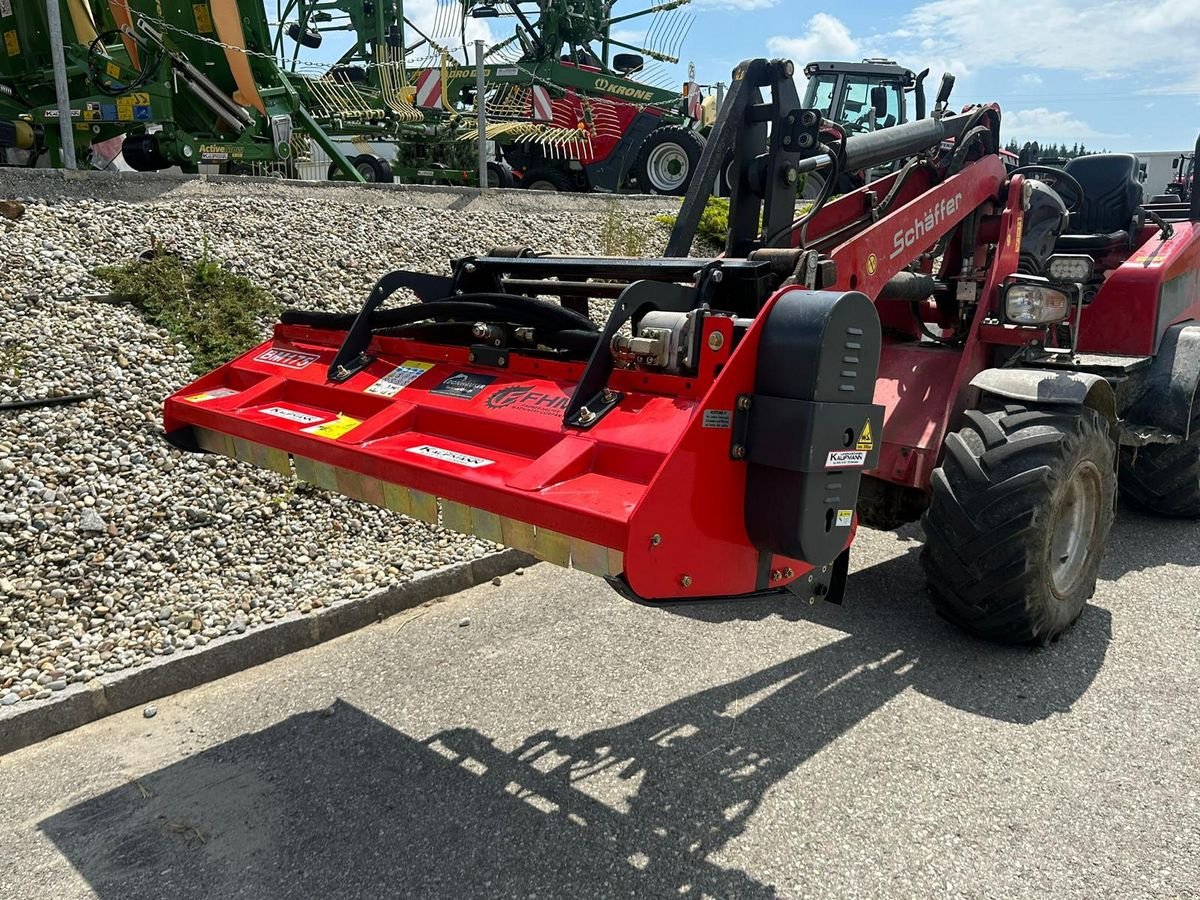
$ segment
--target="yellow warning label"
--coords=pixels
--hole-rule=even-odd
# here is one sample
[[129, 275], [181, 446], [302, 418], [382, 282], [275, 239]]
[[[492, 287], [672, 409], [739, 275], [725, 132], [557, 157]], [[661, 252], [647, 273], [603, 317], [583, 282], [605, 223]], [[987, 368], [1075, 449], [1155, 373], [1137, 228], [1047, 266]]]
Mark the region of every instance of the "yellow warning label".
[[20, 55], [21, 51], [18, 35], [16, 31], [8, 31], [4, 33], [4, 39], [7, 55], [11, 57]]
[[871, 451], [874, 447], [874, 440], [870, 420], [868, 419], [865, 424], [856, 445], [856, 450], [863, 451]]
[[110, 62], [106, 64], [105, 69], [108, 75], [113, 78], [120, 78], [122, 73], [121, 69], [117, 64]]
[[878, 258], [876, 254], [872, 253], [867, 257], [866, 266], [867, 272], [869, 276], [874, 276], [878, 270]]
[[184, 398], [187, 402], [200, 403], [210, 400], [231, 396], [239, 392], [228, 388], [219, 388], [188, 396]]
[[117, 98], [117, 107], [118, 119], [124, 121], [133, 121], [135, 118], [135, 106], [148, 106], [150, 103], [150, 97], [148, 93], [138, 92], [122, 96]]
[[333, 420], [303, 429], [304, 432], [334, 440], [338, 439], [362, 424], [362, 420], [360, 420], [340, 414]]
[[1148, 249], [1144, 248], [1138, 251], [1134, 256], [1130, 257], [1127, 263], [1132, 263], [1140, 265], [1145, 268], [1160, 267], [1165, 263], [1167, 247], [1162, 242]]
[[207, 3], [201, 3], [197, 4], [193, 4], [193, 12], [196, 25], [197, 31], [201, 33], [213, 33], [213, 25], [210, 10]]

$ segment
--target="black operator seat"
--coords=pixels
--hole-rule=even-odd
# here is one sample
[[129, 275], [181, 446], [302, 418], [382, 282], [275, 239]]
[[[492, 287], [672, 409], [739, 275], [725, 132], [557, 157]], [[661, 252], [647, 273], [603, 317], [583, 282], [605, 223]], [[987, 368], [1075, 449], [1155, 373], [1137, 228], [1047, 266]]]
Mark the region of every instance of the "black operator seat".
[[1057, 240], [1056, 249], [1069, 252], [1091, 252], [1104, 250], [1121, 245], [1129, 246], [1135, 237], [1134, 230], [1139, 228], [1143, 215], [1140, 209], [1144, 190], [1139, 179], [1140, 163], [1137, 157], [1131, 154], [1108, 153], [1079, 157], [1069, 161], [1064, 168], [1066, 172], [1078, 181], [1084, 192], [1077, 209], [1071, 216], [1068, 232]]

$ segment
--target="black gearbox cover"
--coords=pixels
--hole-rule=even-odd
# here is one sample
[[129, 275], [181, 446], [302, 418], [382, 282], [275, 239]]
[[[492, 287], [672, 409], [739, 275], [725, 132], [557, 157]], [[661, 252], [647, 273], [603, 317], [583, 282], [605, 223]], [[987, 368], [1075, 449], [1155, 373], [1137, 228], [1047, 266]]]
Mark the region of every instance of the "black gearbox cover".
[[878, 465], [883, 423], [883, 408], [873, 403], [881, 346], [881, 327], [874, 303], [858, 292], [793, 291], [780, 298], [768, 313], [759, 347], [755, 387], [746, 435], [747, 481], [744, 524], [755, 548], [817, 565], [831, 564], [846, 546], [863, 471]]

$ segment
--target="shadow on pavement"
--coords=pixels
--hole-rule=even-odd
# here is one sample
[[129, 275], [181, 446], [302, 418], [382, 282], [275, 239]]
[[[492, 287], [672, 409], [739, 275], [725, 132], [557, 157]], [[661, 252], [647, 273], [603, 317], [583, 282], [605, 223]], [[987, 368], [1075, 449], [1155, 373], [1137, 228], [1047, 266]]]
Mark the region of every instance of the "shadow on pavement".
[[1114, 581], [1127, 574], [1169, 564], [1191, 567], [1200, 565], [1200, 523], [1193, 520], [1155, 516], [1127, 502], [1122, 502], [1110, 537], [1108, 550], [1100, 572], [1101, 578]]
[[[772, 897], [777, 889], [711, 858], [744, 831], [767, 791], [844, 733], [910, 687], [953, 706], [1007, 722], [1029, 724], [1070, 707], [1088, 688], [1103, 662], [1110, 635], [1109, 613], [1091, 606], [1069, 637], [1045, 652], [997, 648], [963, 637], [927, 611], [922, 577], [911, 553], [852, 575], [852, 595], [845, 609], [803, 607], [804, 617], [850, 633], [840, 639], [737, 680], [693, 693], [620, 725], [572, 737], [549, 730], [533, 734], [507, 752], [477, 730], [459, 727], [419, 741], [339, 700], [330, 710], [296, 715], [256, 734], [248, 734], [146, 776], [138, 783], [86, 800], [42, 822], [40, 826], [104, 900], [157, 900], [162, 897], [251, 898], [586, 896]], [[671, 609], [711, 620], [779, 613], [777, 602]]]

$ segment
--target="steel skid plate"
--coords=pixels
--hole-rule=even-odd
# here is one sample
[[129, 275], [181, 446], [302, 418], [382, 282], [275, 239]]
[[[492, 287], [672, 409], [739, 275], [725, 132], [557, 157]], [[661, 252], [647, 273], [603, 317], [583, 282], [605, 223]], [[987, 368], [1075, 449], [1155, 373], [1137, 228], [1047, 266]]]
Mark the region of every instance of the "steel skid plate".
[[620, 400], [589, 429], [566, 426], [562, 418], [585, 365], [512, 353], [503, 368], [478, 365], [468, 348], [379, 336], [372, 338], [369, 365], [341, 384], [327, 379], [327, 370], [346, 332], [298, 325], [277, 325], [272, 339], [175, 393], [165, 402], [164, 427], [176, 446], [224, 454], [396, 512], [528, 552], [541, 559], [623, 581], [646, 600], [733, 596], [787, 586], [832, 561], [852, 540], [854, 524], [838, 522], [844, 538], [829, 559], [798, 561], [757, 548], [749, 539], [743, 515], [748, 463], [730, 456], [736, 400], [754, 391], [758, 324], [735, 345], [732, 317], [707, 316], [697, 372], [687, 377], [617, 369], [607, 384]]

